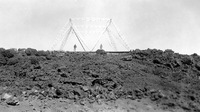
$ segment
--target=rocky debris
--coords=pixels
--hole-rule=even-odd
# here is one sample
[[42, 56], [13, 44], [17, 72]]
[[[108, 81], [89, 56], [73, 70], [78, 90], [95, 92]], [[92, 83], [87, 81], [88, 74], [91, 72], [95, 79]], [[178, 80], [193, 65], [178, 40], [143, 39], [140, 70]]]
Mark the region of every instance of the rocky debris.
[[28, 48], [24, 50], [26, 51], [25, 52], [27, 56], [35, 55], [37, 52], [37, 50], [36, 49]]
[[0, 53], [0, 66], [3, 65], [4, 65], [8, 62], [7, 61], [4, 56], [3, 57]]
[[11, 58], [15, 56], [14, 55], [10, 50], [5, 50], [1, 52], [2, 55], [7, 58]]
[[184, 56], [181, 60], [182, 63], [187, 65], [191, 65], [195, 62], [193, 62], [193, 58], [190, 56]]
[[18, 106], [19, 104], [19, 102], [15, 99], [11, 99], [7, 101], [6, 100], [7, 105], [14, 106]]
[[132, 61], [132, 56], [130, 54], [129, 56], [125, 56], [121, 58], [121, 60], [126, 61]]
[[10, 58], [7, 62], [7, 65], [14, 65], [18, 63], [20, 59], [15, 57], [14, 58]]
[[153, 63], [156, 64], [163, 64], [159, 58], [157, 58], [153, 60]]
[[33, 56], [29, 58], [30, 62], [30, 63], [34, 65], [39, 64], [39, 61], [37, 57], [33, 57]]
[[41, 50], [39, 51], [38, 51], [34, 54], [37, 56], [44, 56], [45, 57], [49, 55], [49, 52], [48, 52]]
[[86, 92], [90, 90], [90, 87], [86, 86], [81, 86], [81, 88], [82, 88], [84, 92]]
[[200, 62], [197, 62], [195, 65], [195, 66], [200, 72]]
[[3, 93], [1, 99], [1, 101], [5, 102], [6, 104], [11, 106], [15, 106], [19, 105], [19, 103], [16, 97], [15, 97], [11, 94], [7, 93]]
[[[183, 55], [175, 53], [171, 50], [167, 50], [163, 51], [154, 49], [140, 50], [134, 50], [127, 54], [113, 56], [105, 53], [107, 52], [101, 50], [97, 50], [97, 55], [92, 55], [85, 53], [51, 52], [47, 51], [38, 51], [31, 48], [16, 52], [10, 50], [0, 49], [0, 86], [6, 86], [7, 88], [3, 90], [0, 89], [1, 99], [8, 105], [15, 106], [19, 104], [18, 97], [22, 97], [26, 99], [30, 97], [34, 97], [41, 100], [49, 98], [52, 99], [60, 99], [60, 98], [72, 100], [83, 105], [86, 103], [96, 103], [101, 104], [102, 102], [113, 101], [121, 98], [134, 100], [139, 99], [149, 99], [154, 103], [164, 108], [172, 109], [176, 107], [184, 109], [187, 112], [194, 112], [199, 110], [200, 104], [200, 82], [199, 78], [200, 74], [200, 57], [197, 55]], [[6, 98], [11, 94], [11, 98]]]
[[150, 98], [152, 101], [156, 101], [162, 98], [166, 98], [166, 96], [159, 90], [157, 91], [150, 91]]
[[1, 98], [1, 100], [7, 100], [12, 98], [14, 96], [10, 95], [12, 94], [4, 93]]

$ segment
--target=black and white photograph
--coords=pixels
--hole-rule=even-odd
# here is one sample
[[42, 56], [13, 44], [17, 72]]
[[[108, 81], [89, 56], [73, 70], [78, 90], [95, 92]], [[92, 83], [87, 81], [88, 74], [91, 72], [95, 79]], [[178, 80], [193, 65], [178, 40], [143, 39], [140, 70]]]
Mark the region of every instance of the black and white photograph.
[[200, 112], [200, 0], [0, 0], [0, 112]]

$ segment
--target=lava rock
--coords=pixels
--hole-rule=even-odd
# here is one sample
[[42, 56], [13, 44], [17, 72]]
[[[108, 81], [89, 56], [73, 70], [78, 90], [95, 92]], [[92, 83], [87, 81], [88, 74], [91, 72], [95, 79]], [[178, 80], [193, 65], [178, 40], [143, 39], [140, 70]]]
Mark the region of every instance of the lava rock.
[[29, 58], [29, 59], [31, 63], [31, 64], [35, 65], [39, 64], [39, 60], [35, 57], [33, 56]]
[[162, 64], [161, 60], [157, 58], [153, 60], [153, 63], [156, 64]]
[[36, 49], [28, 48], [25, 50], [25, 52], [27, 55], [28, 56], [34, 55], [38, 52], [37, 51]]
[[130, 55], [128, 56], [122, 57], [121, 60], [124, 61], [132, 61], [132, 56]]
[[10, 58], [14, 57], [14, 54], [9, 50], [4, 50], [6, 51], [2, 51], [1, 54], [5, 57]]
[[135, 94], [138, 99], [140, 99], [144, 97], [144, 95], [142, 91], [138, 89], [136, 89], [135, 91], [134, 89]]
[[189, 56], [186, 56], [182, 58], [181, 61], [182, 63], [187, 65], [191, 65], [195, 62], [193, 62], [193, 58]]
[[7, 65], [14, 65], [18, 63], [19, 62], [19, 58], [10, 58], [7, 63]]
[[3, 100], [8, 100], [12, 98], [13, 96], [13, 95], [6, 93], [4, 93], [1, 98]]
[[102, 49], [98, 49], [96, 52], [96, 54], [101, 55], [106, 55], [108, 53], [104, 52], [106, 51]]
[[5, 56], [4, 58], [1, 54], [0, 57], [0, 66], [3, 65], [5, 65], [7, 62], [5, 58]]
[[8, 104], [6, 105], [15, 106], [19, 105], [19, 102], [15, 100], [8, 100], [6, 103]]
[[48, 56], [48, 52], [41, 50], [42, 51], [38, 51], [34, 54], [37, 56], [46, 56], [44, 57]]
[[199, 62], [195, 64], [195, 66], [200, 72], [200, 62]]

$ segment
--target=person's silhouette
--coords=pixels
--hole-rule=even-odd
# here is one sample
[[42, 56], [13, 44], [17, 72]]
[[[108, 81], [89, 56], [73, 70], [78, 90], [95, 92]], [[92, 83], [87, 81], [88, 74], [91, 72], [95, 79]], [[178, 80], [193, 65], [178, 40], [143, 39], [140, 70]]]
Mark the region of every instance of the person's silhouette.
[[100, 49], [104, 48], [103, 47], [102, 43], [100, 46]]
[[75, 52], [77, 47], [75, 43], [74, 48], [74, 50]]

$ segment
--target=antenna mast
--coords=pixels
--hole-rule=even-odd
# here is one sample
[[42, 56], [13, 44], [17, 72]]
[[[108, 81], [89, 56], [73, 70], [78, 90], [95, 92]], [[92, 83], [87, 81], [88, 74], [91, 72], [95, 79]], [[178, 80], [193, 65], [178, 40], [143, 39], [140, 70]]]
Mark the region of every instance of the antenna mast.
[[[65, 45], [66, 45], [67, 41], [71, 34], [72, 33], [74, 33], [77, 39], [84, 51], [86, 51], [86, 48], [89, 49], [87, 46], [87, 45], [94, 44], [90, 42], [86, 45], [83, 40], [84, 39], [85, 41], [85, 38], [83, 38], [88, 36], [83, 36], [83, 32], [79, 32], [81, 31], [80, 27], [83, 28], [87, 31], [85, 32], [90, 32], [88, 28], [92, 28], [92, 30], [99, 28], [103, 28], [102, 30], [98, 32], [100, 34], [96, 35], [94, 35], [98, 37], [96, 42], [93, 41], [95, 40], [91, 41], [95, 43], [91, 50], [92, 52], [96, 47], [97, 45], [104, 36], [106, 32], [108, 35], [108, 37], [112, 47], [116, 52], [117, 50], [117, 45], [119, 44], [116, 44], [116, 38], [123, 46], [123, 47], [129, 50], [129, 48], [119, 31], [118, 29], [112, 20], [113, 19], [103, 19], [91, 18], [71, 19], [70, 17], [69, 22], [69, 27], [65, 35], [60, 47], [60, 50], [63, 50]], [[89, 24], [88, 26], [81, 26], [81, 23], [77, 24], [79, 25], [73, 23], [78, 21], [83, 21], [84, 25], [88, 22], [91, 23], [93, 22], [95, 24]], [[104, 27], [100, 26], [98, 26], [98, 22], [102, 22], [103, 20], [105, 25], [106, 22], [106, 25]], [[94, 36], [92, 36], [91, 38], [92, 40]], [[102, 25], [102, 23], [99, 24]], [[94, 30], [93, 33], [95, 32]], [[115, 36], [114, 34], [115, 32]]]

